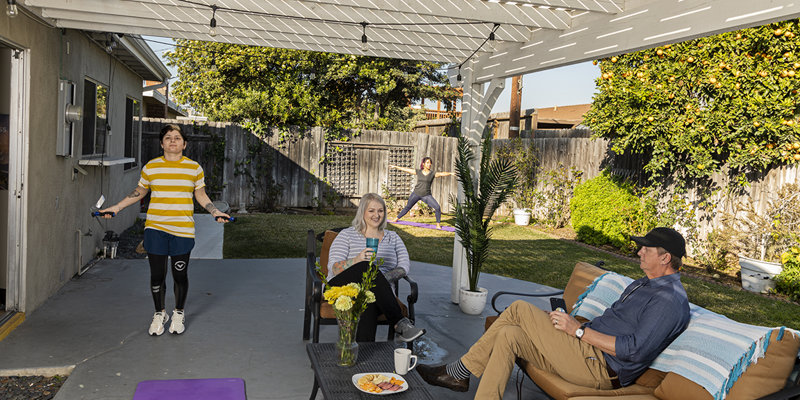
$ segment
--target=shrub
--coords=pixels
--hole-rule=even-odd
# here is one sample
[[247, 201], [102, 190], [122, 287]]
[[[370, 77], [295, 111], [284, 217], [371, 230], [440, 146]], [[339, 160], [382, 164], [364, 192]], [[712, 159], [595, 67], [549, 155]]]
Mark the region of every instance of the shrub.
[[588, 244], [596, 245], [609, 244], [620, 249], [629, 251], [633, 250], [633, 246], [629, 239], [630, 234], [638, 234], [646, 231], [650, 226], [641, 226], [643, 210], [642, 203], [636, 194], [634, 186], [620, 179], [615, 178], [606, 170], [602, 174], [577, 186], [574, 191], [574, 196], [571, 201], [572, 225], [577, 235], [577, 239]]
[[783, 266], [783, 269], [781, 273], [775, 277], [777, 292], [785, 294], [795, 301], [800, 300], [800, 248], [793, 246], [790, 250], [783, 253], [781, 257], [781, 262]]
[[566, 226], [570, 220], [570, 200], [573, 196], [576, 185], [580, 184], [583, 172], [574, 167], [568, 168], [559, 162], [559, 166], [555, 169], [546, 171], [540, 170], [542, 188], [534, 191], [534, 196], [535, 202], [534, 211], [536, 220], [546, 226], [553, 228], [560, 228]]

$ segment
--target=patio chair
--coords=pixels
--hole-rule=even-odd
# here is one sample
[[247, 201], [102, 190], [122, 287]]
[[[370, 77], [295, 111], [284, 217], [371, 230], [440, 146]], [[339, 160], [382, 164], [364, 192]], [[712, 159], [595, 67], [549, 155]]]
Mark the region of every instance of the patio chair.
[[[539, 369], [520, 357], [516, 362], [523, 374], [517, 378], [518, 398], [523, 393], [520, 389], [525, 375], [529, 378], [543, 391], [556, 400], [619, 398], [642, 400], [673, 399], [696, 399], [711, 400], [712, 396], [697, 384], [672, 372], [668, 373], [649, 369], [638, 378], [634, 384], [622, 388], [605, 390], [579, 386], [569, 382], [555, 374]], [[800, 375], [797, 354], [799, 339], [785, 334], [783, 340], [776, 340], [777, 335], [773, 335], [764, 358], [749, 367], [730, 389], [728, 399], [788, 400], [800, 398]], [[524, 293], [500, 291], [492, 297], [492, 307], [499, 315], [486, 317], [485, 329], [489, 328], [496, 320], [501, 312], [496, 303], [499, 297], [506, 295], [536, 297], [562, 296], [566, 303], [568, 313], [579, 296], [597, 277], [608, 271], [600, 267], [605, 263], [601, 261], [593, 265], [582, 262], [577, 263], [564, 290], [547, 293]]]
[[[316, 237], [313, 230], [308, 230], [307, 245], [306, 290], [304, 316], [303, 341], [312, 338], [312, 343], [318, 343], [320, 325], [337, 325], [336, 318], [332, 306], [322, 299], [322, 295], [324, 290], [322, 281], [316, 270], [316, 243], [318, 238], [323, 242], [319, 259], [323, 274], [327, 274], [328, 252], [334, 239], [343, 228], [328, 230]], [[414, 306], [418, 297], [418, 284], [407, 275], [401, 279], [406, 281], [410, 288], [410, 293], [407, 297], [407, 306], [398, 297], [397, 301], [401, 308], [404, 316], [413, 321], [415, 320]], [[378, 325], [389, 325], [387, 340], [392, 341], [395, 333], [394, 328], [382, 314], [378, 319]], [[399, 296], [399, 280], [395, 288], [395, 295]], [[406, 344], [409, 349], [413, 348], [413, 341]], [[310, 332], [313, 327], [313, 338]]]

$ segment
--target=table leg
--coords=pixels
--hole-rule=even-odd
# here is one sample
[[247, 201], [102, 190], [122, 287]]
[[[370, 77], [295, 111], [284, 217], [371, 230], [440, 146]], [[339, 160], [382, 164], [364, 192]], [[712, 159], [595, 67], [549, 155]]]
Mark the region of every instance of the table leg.
[[315, 377], [315, 378], [311, 395], [309, 399], [310, 400], [315, 400], [316, 398], [317, 392], [319, 388], [318, 382], [316, 376]]

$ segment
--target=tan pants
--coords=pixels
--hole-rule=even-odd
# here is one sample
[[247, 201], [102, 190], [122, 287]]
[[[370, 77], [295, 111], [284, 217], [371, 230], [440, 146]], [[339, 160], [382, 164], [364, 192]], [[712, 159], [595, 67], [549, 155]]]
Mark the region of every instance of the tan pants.
[[460, 360], [475, 376], [482, 377], [475, 398], [480, 400], [489, 399], [501, 399], [505, 389], [516, 359], [521, 358], [541, 369], [555, 373], [567, 381], [583, 386], [605, 389], [612, 389], [603, 353], [598, 349], [554, 328], [549, 318], [548, 313], [524, 301], [517, 301], [504, 311], [501, 315]]

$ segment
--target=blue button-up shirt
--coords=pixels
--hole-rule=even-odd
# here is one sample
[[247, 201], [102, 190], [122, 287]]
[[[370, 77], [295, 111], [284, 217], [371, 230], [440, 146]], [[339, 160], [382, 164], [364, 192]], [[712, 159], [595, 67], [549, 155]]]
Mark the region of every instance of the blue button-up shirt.
[[687, 295], [680, 281], [680, 273], [676, 273], [653, 279], [645, 277], [632, 282], [623, 292], [619, 299], [600, 316], [588, 323], [587, 327], [607, 335], [615, 336], [615, 356], [605, 354], [606, 363], [618, 374], [622, 386], [629, 385], [648, 368], [651, 363], [688, 325], [690, 312]]

